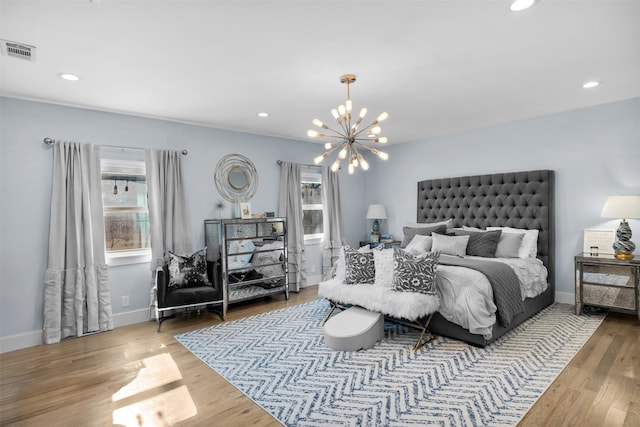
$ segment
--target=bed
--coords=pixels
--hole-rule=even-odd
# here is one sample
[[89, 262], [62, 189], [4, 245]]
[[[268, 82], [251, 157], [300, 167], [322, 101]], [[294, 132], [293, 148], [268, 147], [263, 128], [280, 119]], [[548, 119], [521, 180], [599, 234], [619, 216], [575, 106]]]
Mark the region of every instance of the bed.
[[555, 294], [555, 270], [554, 265], [555, 251], [554, 228], [554, 172], [550, 170], [528, 171], [425, 180], [418, 182], [417, 195], [417, 223], [426, 223], [453, 219], [453, 228], [470, 227], [485, 229], [492, 227], [511, 227], [517, 229], [538, 230], [536, 256], [547, 270], [547, 288], [537, 296], [524, 299], [524, 311], [513, 318], [509, 326], [502, 326], [498, 321], [493, 325], [489, 339], [481, 334], [475, 334], [459, 325], [445, 319], [439, 311], [435, 313], [428, 328], [432, 333], [457, 339], [481, 346], [487, 345], [547, 306], [553, 303]]
[[[411, 234], [422, 226], [446, 224], [446, 231], [432, 235], [440, 242], [445, 238], [439, 235], [461, 236], [482, 234], [492, 227], [499, 227], [500, 231], [491, 231], [503, 237], [518, 234], [530, 240], [529, 245], [521, 245], [520, 250], [531, 251], [528, 255], [509, 259], [495, 258], [475, 261], [476, 256], [441, 255], [437, 273], [439, 308], [424, 324], [431, 333], [461, 340], [480, 346], [485, 346], [498, 338], [553, 302], [555, 293], [554, 278], [554, 173], [549, 170], [528, 171], [425, 180], [418, 182], [417, 207], [417, 223], [404, 229], [406, 244], [416, 237]], [[514, 275], [503, 280], [519, 281], [525, 298], [518, 293], [521, 305], [505, 319], [501, 317], [511, 310], [495, 287], [494, 269]], [[479, 300], [487, 298], [487, 313], [493, 310], [494, 320], [489, 322], [479, 314], [459, 314], [463, 309], [453, 303], [457, 300]], [[350, 302], [343, 296], [346, 288], [340, 288], [336, 279], [320, 284], [319, 294], [331, 300], [335, 296], [342, 297], [342, 302], [357, 304], [352, 294]], [[491, 307], [493, 299], [499, 307]], [[533, 235], [535, 246], [530, 244]], [[507, 282], [506, 289], [511, 289]]]

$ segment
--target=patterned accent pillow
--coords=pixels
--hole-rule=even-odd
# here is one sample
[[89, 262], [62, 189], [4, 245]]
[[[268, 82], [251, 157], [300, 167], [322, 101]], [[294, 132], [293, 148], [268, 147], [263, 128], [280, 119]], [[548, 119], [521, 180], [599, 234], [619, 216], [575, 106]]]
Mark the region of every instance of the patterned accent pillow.
[[405, 248], [411, 241], [415, 235], [423, 235], [428, 236], [433, 234], [431, 233], [445, 233], [447, 229], [445, 224], [439, 224], [434, 226], [414, 227], [403, 227], [403, 232], [404, 236], [403, 240], [401, 244], [401, 248]]
[[348, 246], [344, 246], [345, 262], [345, 284], [375, 284], [375, 265], [373, 252], [361, 252]]
[[429, 252], [415, 256], [397, 247], [394, 247], [394, 261], [393, 290], [401, 292], [415, 292], [425, 294], [436, 294], [436, 282], [435, 280], [439, 254], [436, 252]]
[[188, 256], [177, 255], [170, 251], [168, 252], [169, 258], [168, 271], [169, 269], [169, 278], [168, 289], [171, 290], [190, 287], [203, 286], [212, 286], [207, 275], [206, 252], [206, 247]]
[[455, 236], [461, 236], [468, 235], [469, 239], [466, 250], [466, 255], [485, 257], [495, 257], [496, 251], [502, 232], [501, 230], [483, 231], [476, 231], [466, 230], [455, 230]]

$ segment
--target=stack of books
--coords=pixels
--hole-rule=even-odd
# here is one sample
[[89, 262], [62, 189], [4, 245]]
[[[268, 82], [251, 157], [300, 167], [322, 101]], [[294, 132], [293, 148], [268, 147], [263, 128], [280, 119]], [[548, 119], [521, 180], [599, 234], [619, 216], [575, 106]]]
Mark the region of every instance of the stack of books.
[[389, 243], [393, 242], [393, 236], [391, 235], [381, 235], [380, 238], [380, 242], [383, 243]]

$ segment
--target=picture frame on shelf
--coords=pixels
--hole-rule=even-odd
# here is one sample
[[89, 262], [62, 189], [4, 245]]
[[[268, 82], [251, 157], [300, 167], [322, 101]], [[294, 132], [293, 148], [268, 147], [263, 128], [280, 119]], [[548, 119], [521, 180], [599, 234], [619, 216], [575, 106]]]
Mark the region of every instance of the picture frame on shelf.
[[240, 205], [240, 211], [241, 219], [250, 219], [252, 218], [251, 207], [249, 202], [242, 202], [238, 204]]
[[584, 229], [583, 253], [590, 253], [594, 256], [601, 254], [614, 254], [613, 245], [615, 238], [616, 230], [612, 229]]

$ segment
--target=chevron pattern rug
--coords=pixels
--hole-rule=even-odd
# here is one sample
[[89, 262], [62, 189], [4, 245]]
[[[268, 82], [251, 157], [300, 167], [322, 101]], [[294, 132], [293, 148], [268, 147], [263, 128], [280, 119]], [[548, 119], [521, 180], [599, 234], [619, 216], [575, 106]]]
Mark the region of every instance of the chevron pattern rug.
[[333, 351], [323, 344], [322, 321], [328, 309], [328, 302], [318, 300], [311, 302], [179, 335], [175, 338], [217, 372], [286, 426], [407, 426], [411, 425], [466, 426], [515, 426], [603, 321], [604, 315], [574, 315], [572, 306], [554, 304], [486, 348], [477, 348], [455, 340], [439, 337], [416, 352], [411, 349], [417, 337], [415, 330], [387, 322], [385, 326], [386, 339], [366, 351], [351, 352]]

